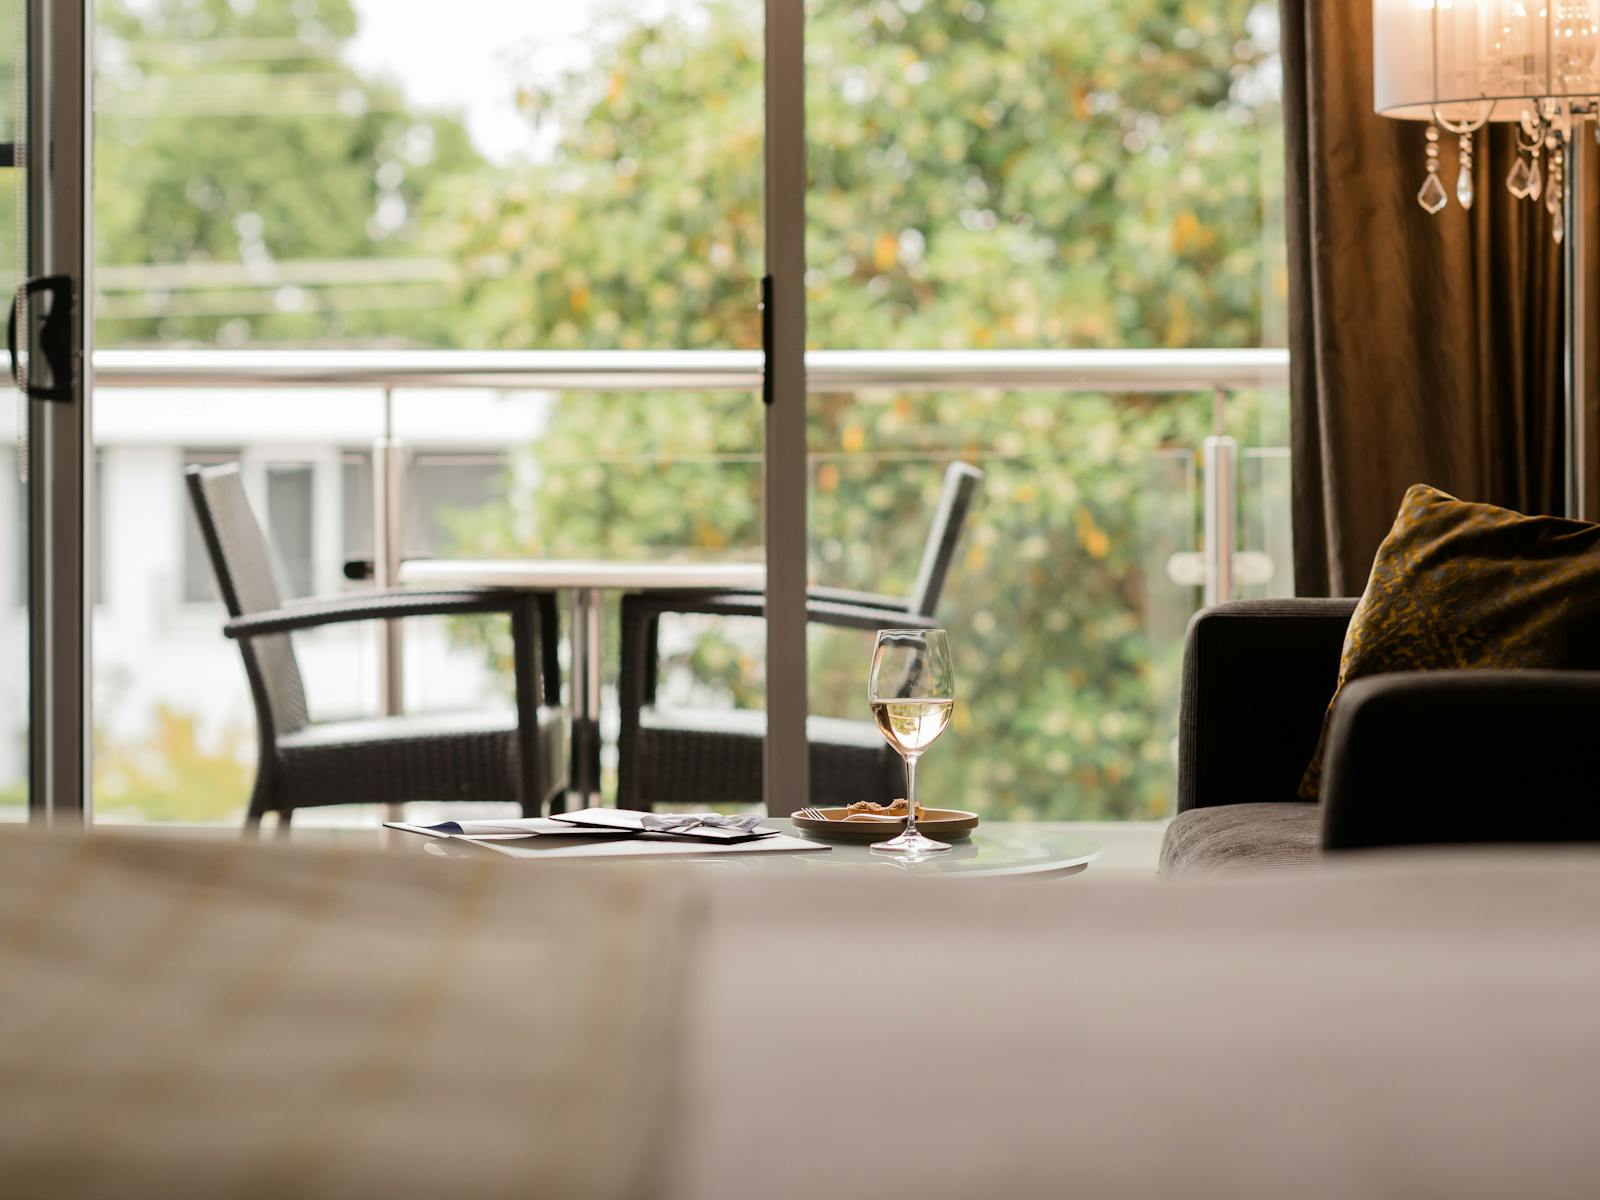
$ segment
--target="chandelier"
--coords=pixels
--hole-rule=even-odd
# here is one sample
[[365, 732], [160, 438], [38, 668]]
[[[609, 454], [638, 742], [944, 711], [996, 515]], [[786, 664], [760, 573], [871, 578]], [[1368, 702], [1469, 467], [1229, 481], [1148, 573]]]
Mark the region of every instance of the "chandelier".
[[1394, 118], [1427, 121], [1424, 178], [1416, 200], [1430, 214], [1446, 208], [1450, 197], [1440, 177], [1441, 133], [1453, 134], [1458, 144], [1455, 198], [1464, 209], [1471, 209], [1475, 198], [1472, 167], [1475, 134], [1491, 122], [1516, 124], [1518, 155], [1504, 183], [1513, 196], [1537, 203], [1542, 199], [1552, 218], [1552, 237], [1559, 243], [1565, 235], [1567, 152], [1577, 127], [1600, 114], [1600, 0], [1374, 0], [1374, 99], [1376, 112]]

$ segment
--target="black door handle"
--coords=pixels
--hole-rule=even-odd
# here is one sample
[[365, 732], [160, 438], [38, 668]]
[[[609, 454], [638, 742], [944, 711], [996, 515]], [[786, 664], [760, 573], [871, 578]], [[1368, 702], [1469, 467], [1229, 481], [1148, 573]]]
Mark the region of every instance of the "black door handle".
[[[70, 401], [72, 397], [71, 315], [74, 293], [71, 277], [64, 275], [32, 277], [18, 290], [28, 297], [30, 315], [38, 310], [34, 297], [42, 295], [48, 298], [38, 325], [38, 333], [30, 349], [30, 365], [36, 361], [43, 365], [43, 372], [31, 371], [25, 393], [32, 398], [55, 401]], [[17, 387], [22, 387], [17, 353], [18, 331], [18, 294], [14, 292], [8, 322], [8, 349], [12, 380]], [[34, 383], [41, 373], [45, 383]]]
[[762, 389], [763, 403], [770, 406], [775, 400], [774, 361], [774, 278], [769, 274], [761, 278], [761, 338], [763, 362]]

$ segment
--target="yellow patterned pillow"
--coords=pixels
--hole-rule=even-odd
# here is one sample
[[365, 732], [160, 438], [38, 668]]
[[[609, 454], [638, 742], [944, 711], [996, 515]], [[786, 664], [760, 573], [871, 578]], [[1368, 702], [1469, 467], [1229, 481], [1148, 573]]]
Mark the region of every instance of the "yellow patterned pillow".
[[1353, 679], [1384, 673], [1452, 669], [1600, 669], [1600, 525], [1552, 517], [1529, 517], [1503, 508], [1462, 501], [1420, 483], [1408, 489], [1395, 522], [1378, 550], [1368, 583], [1354, 613], [1343, 646], [1338, 685], [1315, 753], [1298, 790], [1304, 799], [1317, 799], [1329, 720], [1341, 689]]

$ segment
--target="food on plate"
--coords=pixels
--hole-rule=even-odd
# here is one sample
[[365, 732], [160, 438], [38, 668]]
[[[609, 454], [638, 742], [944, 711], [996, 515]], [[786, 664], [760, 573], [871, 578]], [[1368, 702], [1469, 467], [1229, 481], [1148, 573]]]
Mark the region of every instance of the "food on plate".
[[[845, 820], [860, 818], [905, 818], [907, 811], [907, 800], [900, 797], [887, 806], [865, 801], [853, 803], [846, 810]], [[926, 808], [919, 803], [916, 814], [919, 821], [926, 817]]]

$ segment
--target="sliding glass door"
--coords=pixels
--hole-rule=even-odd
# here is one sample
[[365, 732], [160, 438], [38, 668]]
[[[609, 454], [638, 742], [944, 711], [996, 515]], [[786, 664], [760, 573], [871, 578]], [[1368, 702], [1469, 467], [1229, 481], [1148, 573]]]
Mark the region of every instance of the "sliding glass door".
[[[1201, 602], [1289, 593], [1286, 395], [1285, 327], [1277, 5], [1256, 0], [1092, 4], [811, 0], [806, 35], [810, 376], [810, 561], [814, 584], [910, 600], [950, 630], [959, 697], [950, 729], [928, 756], [918, 782], [927, 803], [999, 819], [1148, 820], [1168, 816], [1176, 786], [1174, 745], [1183, 629]], [[811, 712], [860, 719], [867, 645], [856, 631], [816, 629], [811, 640]], [[948, 515], [949, 555], [929, 534]]]
[[[759, 736], [762, 705], [796, 743], [777, 776], [802, 796], [804, 687], [767, 685], [804, 669], [802, 163], [799, 0], [667, 0], [622, 8], [592, 0], [557, 7], [509, 0], [461, 0], [446, 23], [427, 0], [263, 0], [231, 6], [194, 0], [100, 0], [96, 14], [95, 315], [99, 369], [94, 435], [103, 522], [94, 555], [96, 820], [237, 823], [253, 778], [254, 724], [244, 678], [182, 490], [184, 464], [236, 461], [294, 596], [348, 588], [346, 561], [383, 558], [567, 560], [754, 566], [790, 547], [772, 569], [773, 621], [675, 614], [652, 626], [653, 699]], [[319, 629], [295, 638], [314, 719], [480, 706], [508, 684], [503, 630], [486, 622], [405, 622], [400, 649], [359, 626]], [[620, 783], [619, 590], [597, 590], [561, 612], [579, 803], [613, 796]]]
[[0, 143], [0, 173], [10, 182], [2, 202], [11, 209], [12, 235], [5, 240], [4, 269], [13, 290], [9, 336], [14, 398], [0, 424], [6, 442], [4, 484], [0, 486], [5, 606], [0, 631], [4, 675], [0, 739], [0, 817], [26, 810], [41, 824], [81, 823], [88, 809], [85, 691], [85, 403], [88, 369], [83, 318], [87, 108], [84, 4], [73, 0], [12, 0], [3, 26], [11, 35], [12, 91], [17, 104]]
[[[807, 584], [921, 599], [954, 630], [965, 703], [928, 779], [930, 799], [999, 816], [1154, 817], [1170, 795], [1172, 688], [1183, 621], [1200, 600], [1286, 589], [1281, 328], [1275, 6], [1254, 0], [1102, 7], [1088, 24], [1053, 7], [783, 0], [663, 0], [623, 10], [592, 0], [553, 9], [501, 0], [463, 0], [444, 27], [426, 0], [101, 0], [96, 9], [97, 206], [87, 211], [85, 3], [9, 0], [23, 105], [5, 136], [16, 194], [17, 370], [27, 392], [3, 431], [25, 448], [0, 500], [6, 593], [0, 811], [86, 812], [86, 608], [96, 622], [96, 803], [109, 819], [237, 821], [254, 767], [250, 702], [182, 496], [184, 464], [236, 460], [297, 595], [346, 587], [345, 562], [373, 557], [400, 513], [398, 556], [765, 562], [767, 621], [663, 621], [650, 688], [681, 708], [766, 708], [765, 800], [778, 813], [808, 801], [806, 715], [861, 719], [868, 638], [807, 626]], [[318, 630], [298, 642], [317, 718], [479, 702], [505, 683], [498, 635], [455, 623], [410, 637], [399, 656], [367, 632]], [[615, 594], [591, 658], [562, 664], [576, 718], [603, 747], [590, 792], [609, 796], [617, 782]], [[948, 468], [960, 461], [985, 472], [955, 555], [927, 578], [923, 554]], [[88, 313], [104, 349], [93, 458], [87, 449]], [[1228, 455], [1238, 495], [1211, 484], [1195, 451], [1211, 439]], [[408, 464], [404, 498], [376, 486], [396, 448]], [[88, 544], [85, 495], [98, 488], [104, 535]], [[1236, 535], [1205, 547], [1198, 534], [1215, 517]], [[85, 290], [91, 226], [97, 292]]]

